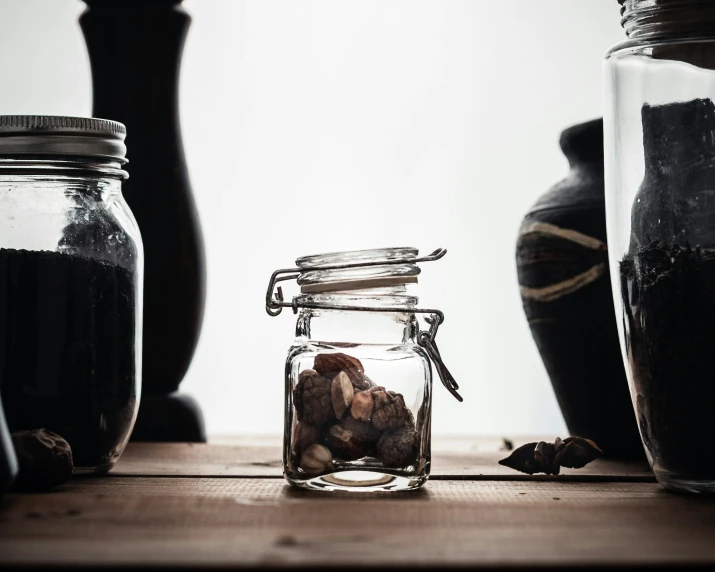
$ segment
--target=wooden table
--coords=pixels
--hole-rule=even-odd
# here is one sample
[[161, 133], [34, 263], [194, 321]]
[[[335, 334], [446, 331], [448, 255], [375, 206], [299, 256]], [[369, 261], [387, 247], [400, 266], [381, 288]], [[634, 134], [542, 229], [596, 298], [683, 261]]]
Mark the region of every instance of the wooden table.
[[433, 477], [422, 491], [406, 493], [331, 494], [291, 489], [281, 478], [279, 439], [247, 439], [211, 445], [131, 443], [112, 474], [98, 478], [77, 478], [53, 493], [7, 495], [0, 511], [0, 567], [11, 565], [177, 565], [202, 567], [322, 565], [326, 566], [377, 565], [474, 565], [483, 567], [641, 565], [715, 565], [715, 502], [711, 498], [674, 495], [662, 489], [643, 464], [600, 461], [557, 477], [520, 475], [497, 464], [499, 439], [433, 439]]

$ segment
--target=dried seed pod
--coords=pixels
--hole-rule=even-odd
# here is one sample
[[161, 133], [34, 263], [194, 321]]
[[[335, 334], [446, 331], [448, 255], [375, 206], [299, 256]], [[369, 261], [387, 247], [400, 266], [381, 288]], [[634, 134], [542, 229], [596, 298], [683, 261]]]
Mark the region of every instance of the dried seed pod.
[[402, 395], [391, 391], [383, 391], [377, 390], [372, 392], [374, 404], [371, 420], [377, 429], [382, 430], [389, 430], [401, 428], [405, 428], [414, 429], [414, 419], [411, 412], [406, 406]]
[[374, 405], [372, 394], [368, 391], [362, 391], [354, 394], [351, 404], [351, 415], [355, 420], [369, 421], [371, 417]]
[[366, 421], [358, 420], [348, 416], [340, 423], [344, 428], [366, 438], [377, 441], [382, 434], [372, 423]]
[[542, 441], [537, 443], [534, 452], [534, 458], [540, 466], [539, 471], [547, 474], [558, 475], [560, 471], [560, 466], [555, 462], [556, 454], [556, 447], [560, 444], [561, 440], [557, 438], [555, 444], [549, 443]]
[[356, 435], [350, 431], [345, 429], [340, 425], [333, 425], [330, 429], [326, 437], [326, 442], [329, 448], [333, 453], [334, 456], [347, 461], [355, 460], [366, 456], [366, 452], [363, 448], [363, 441]]
[[293, 394], [293, 399], [296, 410], [296, 414], [299, 420], [304, 420], [318, 428], [335, 417], [331, 394], [331, 386], [332, 380], [321, 376], [311, 370], [302, 372]]
[[305, 384], [308, 379], [319, 377], [318, 373], [315, 370], [307, 369], [300, 372], [298, 382], [293, 391], [293, 402], [297, 418], [301, 421], [303, 414], [303, 393], [305, 388]]
[[333, 462], [331, 453], [327, 447], [318, 444], [314, 444], [306, 448], [301, 455], [300, 468], [308, 474], [317, 474], [328, 471], [333, 469]]
[[509, 457], [499, 461], [500, 464], [528, 474], [533, 474], [539, 472], [555, 475], [559, 474], [561, 467], [580, 468], [603, 454], [596, 444], [592, 441], [578, 437], [570, 437], [562, 441], [559, 437], [553, 444], [545, 442], [528, 443], [514, 450]]
[[418, 434], [414, 430], [400, 429], [399, 430], [386, 432], [380, 439], [377, 445], [377, 457], [385, 467], [394, 468], [401, 468], [415, 463], [417, 459], [419, 440]]
[[601, 449], [591, 440], [579, 437], [568, 437], [557, 447], [556, 458], [556, 463], [563, 467], [572, 468], [581, 468], [590, 462], [603, 455]]
[[19, 464], [19, 473], [14, 485], [17, 489], [32, 490], [46, 490], [65, 483], [71, 476], [73, 469], [73, 461], [71, 449], [67, 441], [60, 436], [45, 429], [37, 429], [13, 432], [11, 436]]
[[314, 369], [322, 376], [332, 378], [337, 375], [340, 371], [344, 371], [350, 379], [356, 391], [368, 389], [371, 385], [365, 380], [363, 364], [358, 359], [343, 353], [322, 353], [315, 356]]
[[320, 375], [315, 370], [311, 369], [305, 369], [299, 373], [299, 383], [304, 380], [313, 377], [317, 377]]
[[333, 379], [331, 383], [331, 398], [334, 411], [337, 419], [342, 419], [344, 414], [350, 406], [354, 393], [354, 389], [350, 379], [344, 371], [340, 371]]
[[517, 448], [506, 458], [499, 461], [499, 464], [527, 474], [533, 474], [541, 470], [540, 462], [535, 459], [535, 450], [538, 442], [531, 442]]
[[305, 421], [299, 421], [295, 428], [293, 439], [293, 447], [295, 454], [299, 455], [309, 446], [319, 441], [319, 431], [315, 426], [310, 424]]
[[[404, 414], [405, 420], [403, 426], [403, 428], [410, 430], [416, 430], [416, 425], [414, 416], [409, 408], [406, 405], [405, 408]], [[404, 399], [403, 402], [404, 404]]]
[[378, 441], [383, 433], [376, 429], [372, 423], [355, 419], [348, 415], [340, 424], [343, 429], [351, 432], [355, 438], [361, 442], [360, 446], [364, 453], [364, 456], [375, 456], [376, 446]]

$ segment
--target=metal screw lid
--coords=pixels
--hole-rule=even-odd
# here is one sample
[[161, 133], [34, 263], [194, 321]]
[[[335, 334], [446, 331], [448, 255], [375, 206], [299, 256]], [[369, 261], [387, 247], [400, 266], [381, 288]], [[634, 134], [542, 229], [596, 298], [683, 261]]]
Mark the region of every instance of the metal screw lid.
[[0, 117], [0, 156], [42, 156], [55, 155], [93, 157], [112, 159], [122, 163], [126, 162], [126, 146], [124, 142], [126, 135], [126, 127], [118, 122], [104, 119], [56, 116], [28, 116], [8, 115]]

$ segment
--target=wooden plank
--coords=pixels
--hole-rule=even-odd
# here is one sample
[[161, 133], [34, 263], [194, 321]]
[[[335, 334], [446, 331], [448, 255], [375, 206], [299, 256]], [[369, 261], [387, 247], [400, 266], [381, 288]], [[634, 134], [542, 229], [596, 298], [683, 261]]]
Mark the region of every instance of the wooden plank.
[[[282, 477], [282, 451], [280, 438], [243, 438], [217, 444], [186, 444], [130, 443], [112, 473], [119, 476], [187, 476]], [[506, 456], [508, 452], [498, 450], [501, 441], [496, 439], [452, 438], [441, 438], [433, 440], [432, 478], [452, 478], [475, 477], [537, 480], [551, 477], [523, 475], [498, 464], [498, 460]], [[575, 478], [579, 480], [617, 480], [655, 481], [647, 463], [598, 460], [581, 469], [564, 469], [561, 478]]]
[[653, 483], [488, 482], [434, 481], [416, 493], [325, 494], [292, 489], [278, 479], [105, 477], [74, 480], [55, 494], [8, 495], [0, 512], [0, 565], [177, 565], [192, 566], [266, 565], [291, 567], [297, 565], [420, 565], [531, 566], [715, 564], [715, 499], [671, 495]]
[[117, 476], [209, 476], [282, 477], [282, 450], [280, 440], [270, 439], [245, 439], [239, 444], [161, 443], [140, 443], [130, 442], [111, 473]]

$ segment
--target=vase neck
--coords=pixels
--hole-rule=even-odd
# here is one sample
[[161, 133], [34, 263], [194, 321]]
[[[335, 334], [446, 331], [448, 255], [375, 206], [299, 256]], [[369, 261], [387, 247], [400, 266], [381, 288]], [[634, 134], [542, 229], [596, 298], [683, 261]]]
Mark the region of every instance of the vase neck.
[[603, 143], [603, 123], [602, 119], [598, 119], [575, 125], [563, 131], [560, 138], [560, 146], [569, 163], [572, 168], [579, 165], [594, 163], [602, 165], [604, 156]]
[[134, 144], [141, 138], [137, 136], [137, 129], [163, 130], [178, 125], [178, 89], [181, 60], [185, 40], [191, 20], [180, 5], [169, 3], [91, 3], [79, 19], [88, 49], [93, 82], [93, 113], [98, 116], [109, 117], [121, 121], [127, 125]]

